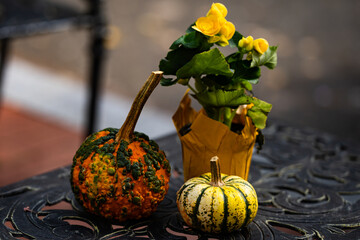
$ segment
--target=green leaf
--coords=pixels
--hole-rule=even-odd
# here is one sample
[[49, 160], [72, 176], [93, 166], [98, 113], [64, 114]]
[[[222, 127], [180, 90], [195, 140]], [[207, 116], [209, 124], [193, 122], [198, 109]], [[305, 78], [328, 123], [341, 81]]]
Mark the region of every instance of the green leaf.
[[196, 31], [193, 27], [195, 24], [195, 22], [193, 23], [186, 29], [185, 33], [188, 33]]
[[243, 36], [238, 32], [236, 30], [233, 36], [229, 41], [229, 43], [230, 47], [235, 48], [233, 47], [238, 47], [238, 43], [242, 38]]
[[252, 98], [252, 101], [250, 102], [255, 103], [253, 104], [261, 109], [261, 111], [268, 113], [270, 112], [272, 108], [272, 104], [268, 103], [257, 98]]
[[196, 31], [192, 28], [192, 24], [191, 27], [190, 25], [186, 31], [186, 33], [187, 34], [183, 35], [173, 42], [171, 46], [170, 45], [170, 49], [174, 50], [181, 46], [185, 41], [184, 39], [186, 35], [190, 34], [194, 34], [195, 32]]
[[176, 72], [177, 78], [182, 78], [199, 77], [204, 74], [209, 74], [222, 75], [228, 77], [232, 77], [233, 73], [230, 68], [228, 63], [226, 61], [224, 55], [220, 52], [218, 48], [212, 48], [214, 49], [197, 54], [188, 62]]
[[260, 111], [255, 106], [248, 110], [247, 116], [248, 115], [251, 119], [252, 121], [255, 126], [256, 127], [260, 129], [264, 129], [266, 126], [267, 115]]
[[196, 79], [195, 82], [195, 88], [198, 92], [202, 92], [206, 90], [207, 89], [207, 85], [201, 80], [203, 79]]
[[268, 113], [271, 111], [272, 105], [264, 101], [260, 100], [256, 98], [252, 98], [251, 101], [254, 105], [251, 109], [249, 109], [247, 114], [252, 120], [252, 121], [256, 128], [263, 129], [266, 127], [266, 122]]
[[238, 69], [234, 75], [237, 78], [244, 79], [253, 82], [257, 82], [261, 75], [261, 69], [258, 67], [254, 67], [252, 68], [238, 68]]
[[170, 47], [171, 50], [174, 50], [182, 46], [186, 48], [197, 49], [198, 52], [205, 51], [209, 50], [214, 44], [208, 42], [208, 38], [203, 34], [197, 31], [192, 28], [193, 24], [186, 30], [186, 34], [182, 36], [175, 41], [173, 43]]
[[170, 51], [169, 51], [166, 57], [160, 61], [159, 66], [159, 70], [164, 72], [164, 75], [176, 75], [176, 72], [189, 61], [193, 58], [193, 56], [200, 52], [199, 50], [195, 49], [189, 49], [182, 46], [174, 50]]
[[196, 98], [200, 103], [201, 105], [205, 106], [218, 107], [216, 108], [223, 107], [227, 107], [236, 108], [240, 105], [245, 104], [249, 104], [251, 101], [251, 97], [245, 95], [243, 90], [230, 90], [228, 91], [224, 90], [218, 89], [214, 91], [207, 91], [196, 94]]
[[177, 79], [175, 78], [176, 79], [168, 78], [164, 78], [164, 77], [160, 80], [160, 84], [163, 86], [169, 86], [173, 85], [177, 83]]
[[231, 54], [226, 57], [226, 61], [231, 65], [229, 66], [235, 66], [232, 64], [235, 64], [241, 61], [243, 56], [243, 54], [239, 52], [234, 52], [236, 53]]
[[257, 84], [259, 81], [259, 79], [253, 79], [251, 80], [246, 80], [250, 83], [253, 84]]
[[219, 89], [231, 83], [231, 78], [222, 76], [220, 75], [206, 75], [206, 76], [202, 78], [203, 83], [207, 85], [210, 88], [214, 87], [218, 89]]
[[260, 67], [250, 67], [251, 63], [250, 61], [246, 60], [242, 60], [242, 54], [238, 52], [237, 53], [230, 55], [227, 59], [228, 63], [229, 61], [230, 67], [231, 69], [235, 69], [233, 80], [234, 83], [239, 82], [243, 80], [248, 80], [251, 84], [257, 83], [261, 75], [261, 71]]
[[242, 80], [240, 83], [242, 87], [249, 91], [252, 91], [252, 85], [249, 81], [245, 80]]
[[170, 49], [176, 49], [181, 46], [183, 46], [187, 48], [199, 48], [201, 45], [203, 41], [207, 41], [206, 37], [202, 34], [196, 31], [192, 31], [182, 36], [175, 41], [170, 47]]
[[269, 69], [273, 69], [276, 67], [277, 63], [277, 46], [270, 46], [267, 51], [263, 54], [262, 55], [255, 51], [253, 52], [252, 57], [252, 61], [250, 67], [262, 66], [263, 65], [269, 68]]

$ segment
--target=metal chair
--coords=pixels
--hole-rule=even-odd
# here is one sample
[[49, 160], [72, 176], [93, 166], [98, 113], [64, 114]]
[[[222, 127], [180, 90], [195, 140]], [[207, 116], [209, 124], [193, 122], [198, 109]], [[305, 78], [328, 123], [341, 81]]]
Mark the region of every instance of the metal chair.
[[88, 8], [86, 11], [82, 11], [77, 8], [60, 3], [62, 1], [46, 0], [0, 0], [0, 7], [0, 92], [10, 45], [12, 39], [40, 34], [51, 33], [75, 29], [84, 28], [89, 30], [91, 42], [89, 48], [90, 62], [89, 71], [87, 116], [85, 126], [85, 134], [88, 135], [94, 131], [96, 121], [97, 105], [100, 86], [100, 79], [103, 63], [105, 53], [104, 48], [104, 43], [106, 35], [106, 20], [103, 11], [103, 4], [101, 0], [86, 0]]

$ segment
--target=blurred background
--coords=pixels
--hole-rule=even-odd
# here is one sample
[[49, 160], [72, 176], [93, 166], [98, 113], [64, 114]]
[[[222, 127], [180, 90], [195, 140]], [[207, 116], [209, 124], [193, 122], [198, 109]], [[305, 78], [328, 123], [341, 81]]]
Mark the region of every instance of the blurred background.
[[[255, 38], [262, 37], [267, 39], [271, 45], [278, 45], [278, 67], [271, 71], [263, 67], [261, 80], [254, 90], [256, 96], [274, 105], [269, 117], [270, 122], [280, 121], [295, 126], [315, 128], [337, 136], [342, 139], [360, 140], [360, 50], [360, 1], [354, 0], [343, 1], [315, 0], [294, 1], [282, 0], [224, 1], [229, 11], [227, 19], [235, 24], [238, 31], [245, 36], [251, 35]], [[113, 32], [111, 46], [108, 50], [102, 78], [101, 99], [98, 129], [110, 126], [120, 127], [135, 96], [151, 72], [158, 69], [158, 64], [161, 58], [165, 57], [172, 42], [184, 33], [187, 27], [199, 17], [206, 14], [212, 2], [207, 0], [130, 0], [104, 0], [106, 16]], [[74, 131], [78, 139], [82, 139], [81, 135], [83, 120], [84, 87], [87, 83], [88, 52], [88, 31], [65, 32], [19, 39], [13, 41], [9, 63], [5, 73], [3, 92], [6, 104], [57, 124], [67, 131]], [[186, 89], [181, 85], [169, 87], [158, 87], [148, 101], [139, 123], [136, 129], [146, 132], [153, 138], [159, 137], [174, 131], [171, 117]], [[71, 163], [71, 158], [60, 164]], [[75, 3], [74, 1], [66, 0], [61, 2]], [[4, 120], [0, 118], [0, 129]], [[5, 150], [0, 145], [0, 152]], [[78, 7], [82, 7], [81, 0]]]

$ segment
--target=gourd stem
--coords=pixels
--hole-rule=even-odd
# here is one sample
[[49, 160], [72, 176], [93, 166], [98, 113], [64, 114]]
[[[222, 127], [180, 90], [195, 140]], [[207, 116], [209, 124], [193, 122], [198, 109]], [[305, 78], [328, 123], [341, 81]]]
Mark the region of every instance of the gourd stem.
[[219, 187], [224, 185], [224, 184], [221, 178], [221, 174], [219, 160], [218, 162], [219, 158], [216, 156], [215, 156], [211, 158], [210, 163], [211, 179], [211, 183], [209, 183], [213, 186]]
[[163, 73], [162, 71], [153, 71], [135, 98], [127, 117], [125, 121], [116, 136], [115, 142], [119, 142], [121, 140], [129, 141], [132, 138], [136, 124], [139, 118], [141, 112], [147, 100], [151, 94], [158, 84], [162, 77]]

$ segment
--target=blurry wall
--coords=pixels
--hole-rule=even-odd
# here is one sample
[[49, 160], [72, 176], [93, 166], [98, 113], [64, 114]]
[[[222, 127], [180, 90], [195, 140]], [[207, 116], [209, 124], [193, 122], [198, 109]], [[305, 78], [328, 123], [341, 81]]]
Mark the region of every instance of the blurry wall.
[[[229, 13], [227, 19], [233, 22], [239, 32], [246, 36], [265, 37], [271, 45], [278, 45], [278, 67], [272, 71], [265, 69], [255, 92], [258, 97], [274, 105], [269, 117], [270, 121], [281, 120], [296, 126], [310, 126], [343, 137], [359, 140], [360, 126], [360, 44], [358, 40], [360, 36], [360, 2], [356, 0], [339, 1], [317, 0], [290, 1], [286, 0], [254, 0], [250, 1], [236, 0], [231, 1], [220, 1], [228, 7]], [[165, 56], [171, 43], [178, 37], [184, 33], [185, 29], [199, 17], [205, 15], [212, 1], [204, 0], [104, 0], [109, 21], [119, 29], [120, 40], [117, 46], [109, 51], [103, 79], [105, 89], [133, 99], [136, 94], [152, 70], [157, 70], [159, 60]], [[20, 39], [15, 42], [13, 49], [16, 55], [69, 75], [74, 76], [85, 83], [87, 74], [87, 32], [72, 32]], [[158, 87], [147, 103], [158, 106], [166, 111], [174, 112], [185, 90], [184, 86]]]

